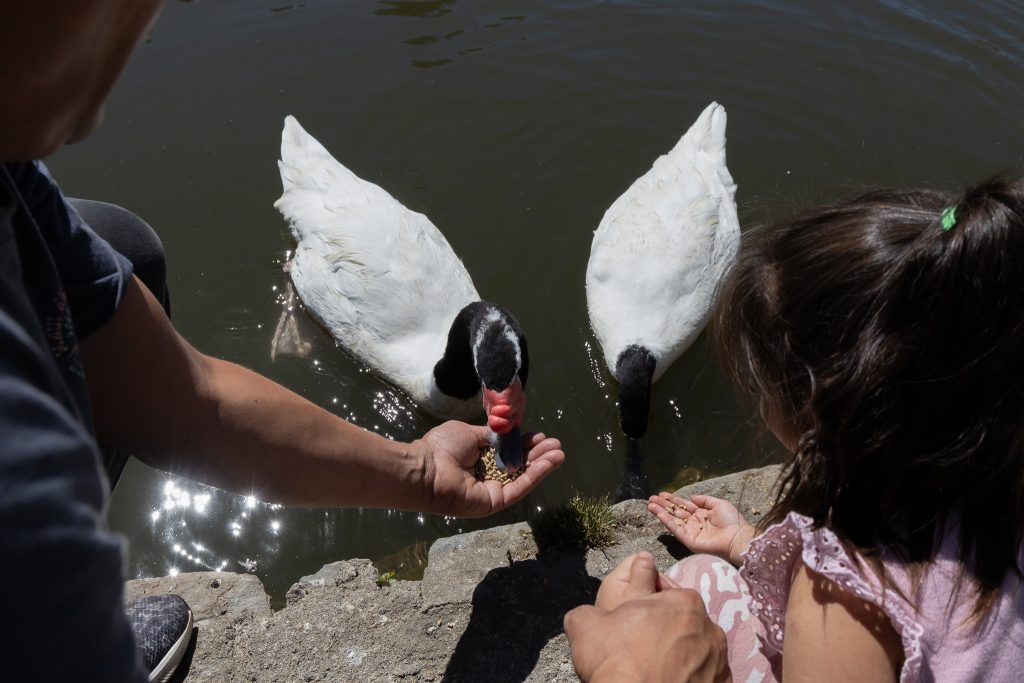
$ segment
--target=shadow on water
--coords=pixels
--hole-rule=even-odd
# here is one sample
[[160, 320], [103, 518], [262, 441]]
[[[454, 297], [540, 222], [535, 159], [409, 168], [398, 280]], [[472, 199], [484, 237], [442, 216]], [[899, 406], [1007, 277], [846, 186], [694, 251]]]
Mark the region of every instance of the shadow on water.
[[594, 604], [600, 581], [588, 575], [586, 568], [586, 551], [542, 550], [536, 559], [513, 562], [510, 566], [492, 569], [474, 590], [470, 621], [453, 654], [442, 680], [451, 683], [486, 681], [505, 683], [515, 683], [526, 680], [536, 666], [540, 653], [550, 640], [563, 632], [563, 615], [580, 604]]
[[650, 494], [650, 486], [644, 467], [644, 461], [640, 446], [640, 440], [632, 439], [627, 439], [624, 469], [622, 482], [616, 490], [613, 499], [614, 503], [632, 499], [646, 500]]

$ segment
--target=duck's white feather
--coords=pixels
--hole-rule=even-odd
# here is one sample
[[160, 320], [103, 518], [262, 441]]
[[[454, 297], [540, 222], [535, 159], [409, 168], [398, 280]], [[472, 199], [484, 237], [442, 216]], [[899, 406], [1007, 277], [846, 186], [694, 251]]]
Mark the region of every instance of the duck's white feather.
[[291, 116], [285, 118], [279, 164], [284, 192], [275, 205], [288, 220], [298, 245], [290, 269], [292, 280], [306, 307], [348, 352], [407, 392], [420, 406], [440, 417], [469, 417], [482, 411], [479, 400], [459, 401], [443, 395], [433, 380], [433, 365], [443, 356], [449, 328], [461, 308], [480, 299], [468, 273], [442, 234], [425, 215], [409, 210], [382, 188], [358, 177], [339, 162]]
[[630, 186], [607, 210], [594, 236], [586, 277], [587, 299], [591, 322], [608, 364], [614, 372], [619, 354], [633, 343], [645, 347], [658, 359], [653, 380], [657, 380], [674, 360], [689, 347], [707, 323], [718, 289], [737, 258], [741, 236], [735, 202], [736, 187], [725, 163], [726, 110], [717, 103], [711, 103], [670, 152], [656, 160], [652, 168]]

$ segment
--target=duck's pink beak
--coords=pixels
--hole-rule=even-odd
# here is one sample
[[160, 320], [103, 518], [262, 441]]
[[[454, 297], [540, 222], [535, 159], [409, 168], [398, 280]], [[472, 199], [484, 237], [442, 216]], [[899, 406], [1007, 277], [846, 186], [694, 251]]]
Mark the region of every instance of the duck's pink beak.
[[491, 390], [485, 387], [482, 389], [484, 410], [487, 416], [488, 427], [496, 434], [506, 434], [514, 428], [521, 426], [525, 408], [525, 395], [520, 381], [518, 377], [504, 390], [499, 392]]

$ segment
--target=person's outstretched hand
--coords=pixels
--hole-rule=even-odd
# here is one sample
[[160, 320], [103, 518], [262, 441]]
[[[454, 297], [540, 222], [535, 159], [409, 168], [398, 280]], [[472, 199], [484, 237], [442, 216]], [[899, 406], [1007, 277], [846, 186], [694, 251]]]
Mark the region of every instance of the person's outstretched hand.
[[426, 482], [429, 498], [426, 512], [467, 517], [480, 517], [490, 515], [519, 501], [552, 471], [564, 462], [565, 456], [558, 439], [545, 437], [543, 433], [523, 434], [523, 449], [530, 466], [512, 482], [504, 486], [498, 481], [477, 481], [474, 470], [481, 449], [489, 445], [489, 428], [450, 420], [434, 428], [412, 444], [424, 450], [426, 466]]
[[755, 532], [754, 527], [747, 522], [733, 504], [726, 500], [704, 495], [695, 495], [689, 500], [662, 491], [659, 495], [650, 497], [648, 509], [675, 537], [678, 541], [692, 551], [714, 554], [738, 566], [742, 563], [742, 556]]
[[724, 633], [708, 616], [700, 596], [694, 591], [680, 588], [656, 571], [653, 557], [646, 552], [628, 558], [605, 578], [599, 591], [596, 606], [579, 606], [566, 614], [564, 624], [577, 674], [586, 683], [607, 683], [632, 680], [659, 683], [686, 681], [730, 681], [731, 677], [728, 666], [726, 637]]

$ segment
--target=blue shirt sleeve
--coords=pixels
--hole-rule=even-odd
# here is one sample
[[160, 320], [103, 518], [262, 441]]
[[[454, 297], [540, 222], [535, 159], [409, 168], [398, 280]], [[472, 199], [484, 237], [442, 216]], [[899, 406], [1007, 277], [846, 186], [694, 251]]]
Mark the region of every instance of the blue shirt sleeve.
[[38, 161], [32, 163], [8, 164], [7, 169], [25, 208], [35, 222], [49, 250], [65, 293], [78, 339], [84, 339], [101, 327], [110, 319], [120, 302], [133, 270], [130, 261], [115, 250], [86, 224], [75, 209], [66, 202], [59, 188], [43, 163]]

